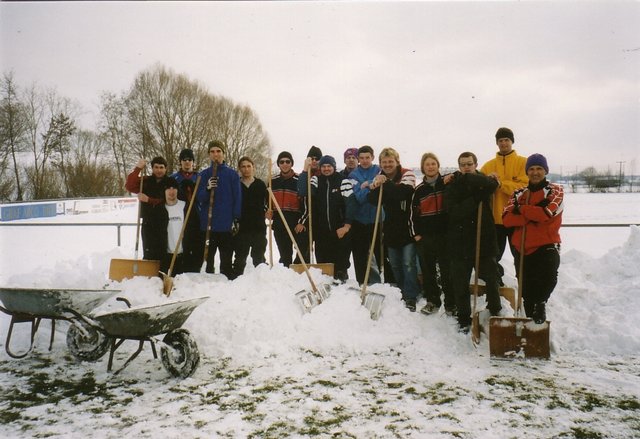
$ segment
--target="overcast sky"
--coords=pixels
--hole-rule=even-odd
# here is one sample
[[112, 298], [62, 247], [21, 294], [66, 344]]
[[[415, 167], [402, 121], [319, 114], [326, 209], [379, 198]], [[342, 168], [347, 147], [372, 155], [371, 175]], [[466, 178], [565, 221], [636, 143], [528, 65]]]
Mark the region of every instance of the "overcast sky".
[[174, 3], [170, 2], [0, 3], [0, 64], [2, 72], [12, 71], [18, 85], [55, 86], [60, 94], [79, 101], [88, 113], [82, 122], [92, 130], [101, 91], [122, 92], [130, 87], [137, 73], [159, 63], [202, 83], [212, 92], [253, 107], [270, 137], [275, 153], [289, 149], [299, 165], [312, 144], [341, 161], [344, 148], [369, 144], [377, 151], [388, 145], [399, 150], [403, 166], [418, 167], [422, 152], [436, 152], [443, 166], [454, 166], [459, 152], [473, 150], [482, 164], [496, 153], [495, 129], [506, 125], [515, 131], [515, 148], [521, 156], [538, 152], [547, 156], [552, 172], [572, 173], [589, 165], [618, 174], [620, 160], [625, 162], [625, 171], [640, 173], [640, 2], [597, 2], [470, 2], [356, 2]]

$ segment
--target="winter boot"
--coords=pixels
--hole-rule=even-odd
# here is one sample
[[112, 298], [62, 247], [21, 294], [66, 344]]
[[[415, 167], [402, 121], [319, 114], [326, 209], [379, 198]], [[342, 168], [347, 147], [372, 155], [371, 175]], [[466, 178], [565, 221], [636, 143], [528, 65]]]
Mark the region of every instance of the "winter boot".
[[546, 322], [546, 306], [545, 302], [535, 303], [534, 308], [532, 314], [532, 318], [536, 324], [541, 324], [545, 322]]

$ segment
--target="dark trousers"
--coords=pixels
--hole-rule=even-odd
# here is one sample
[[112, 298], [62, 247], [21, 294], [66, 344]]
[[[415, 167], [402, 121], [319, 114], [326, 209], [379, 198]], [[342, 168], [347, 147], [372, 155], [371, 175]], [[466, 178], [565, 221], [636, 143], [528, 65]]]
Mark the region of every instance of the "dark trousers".
[[[468, 326], [471, 322], [470, 287], [470, 278], [475, 262], [472, 258], [466, 258], [452, 255], [451, 260], [451, 280], [458, 310], [458, 321], [460, 326]], [[485, 272], [486, 294], [489, 310], [496, 314], [501, 308], [497, 278], [496, 261], [495, 257], [484, 257], [480, 256], [480, 268], [479, 272]]]
[[456, 301], [451, 282], [450, 262], [447, 249], [446, 234], [435, 234], [423, 235], [421, 240], [417, 243], [417, 247], [420, 254], [421, 267], [423, 276], [423, 293], [428, 302], [432, 303], [438, 307], [442, 305], [441, 296], [444, 293], [444, 301], [445, 309], [450, 310], [454, 309], [456, 305]]
[[496, 236], [497, 243], [498, 247], [498, 253], [496, 258], [499, 280], [499, 282], [504, 274], [504, 267], [500, 263], [502, 257], [508, 244], [511, 254], [515, 257], [516, 252], [514, 247], [510, 245], [510, 237], [512, 233], [512, 229], [508, 228], [501, 224], [495, 224]]
[[315, 240], [315, 252], [317, 263], [334, 263], [334, 278], [342, 280], [348, 279], [348, 269], [350, 265], [349, 259], [351, 234], [349, 231], [342, 239], [339, 239], [335, 231], [330, 231], [314, 230]]
[[247, 258], [250, 253], [254, 267], [265, 262], [265, 254], [267, 243], [266, 234], [266, 230], [255, 230], [241, 231], [234, 237], [234, 247], [235, 255], [233, 263], [233, 269], [237, 277], [243, 274], [247, 263]]
[[[356, 278], [359, 284], [363, 284], [366, 273], [370, 247], [373, 235], [374, 228], [374, 224], [363, 224], [358, 222], [354, 222], [350, 230], [355, 273], [356, 273]], [[380, 252], [380, 240], [378, 236], [375, 240], [374, 249], [375, 260], [373, 260], [368, 284], [380, 283], [380, 275], [376, 261], [381, 261]]]
[[[540, 247], [534, 252], [524, 257], [524, 261], [522, 285], [522, 296], [526, 315], [530, 317], [532, 314], [534, 305], [537, 303], [547, 302], [557, 283], [558, 271], [560, 262], [559, 245], [551, 244]], [[516, 268], [519, 268], [519, 262], [520, 256], [517, 251], [515, 257]], [[520, 272], [516, 274], [520, 277]]]
[[[294, 261], [293, 255], [296, 254], [295, 263], [299, 263], [301, 262], [297, 254], [293, 248], [293, 244], [287, 231], [282, 224], [278, 225], [274, 224], [273, 233], [280, 256], [279, 262], [282, 263], [285, 267], [289, 267]], [[306, 231], [298, 234], [292, 228], [291, 230], [300, 251], [303, 255], [305, 262], [309, 263], [309, 251], [308, 234]]]
[[161, 234], [162, 230], [157, 227], [156, 225], [148, 223], [143, 223], [141, 226], [141, 233], [143, 249], [143, 259], [148, 260], [156, 260], [161, 261], [165, 253], [165, 249], [162, 244]]
[[[211, 232], [210, 233], [208, 255], [206, 262], [206, 273], [214, 273], [214, 259], [218, 249], [220, 252], [220, 273], [224, 275], [231, 280], [235, 279], [232, 262], [233, 254], [233, 238], [231, 232]], [[206, 231], [201, 231], [202, 240], [205, 246]]]

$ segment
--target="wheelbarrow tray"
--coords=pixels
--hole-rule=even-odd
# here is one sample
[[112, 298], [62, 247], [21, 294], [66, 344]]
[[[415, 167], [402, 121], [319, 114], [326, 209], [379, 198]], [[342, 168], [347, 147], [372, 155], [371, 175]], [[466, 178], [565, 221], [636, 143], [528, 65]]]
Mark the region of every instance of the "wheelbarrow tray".
[[98, 314], [91, 316], [93, 320], [97, 321], [107, 335], [114, 338], [133, 339], [139, 339], [161, 334], [180, 328], [189, 317], [195, 308], [208, 299], [208, 296], [195, 298], [157, 305], [140, 307]]
[[0, 287], [0, 300], [8, 312], [12, 314], [22, 314], [35, 317], [58, 319], [64, 319], [69, 317], [68, 308], [83, 314], [87, 314], [115, 294], [121, 290], [98, 290], [76, 289], [47, 289], [25, 288], [8, 288]]

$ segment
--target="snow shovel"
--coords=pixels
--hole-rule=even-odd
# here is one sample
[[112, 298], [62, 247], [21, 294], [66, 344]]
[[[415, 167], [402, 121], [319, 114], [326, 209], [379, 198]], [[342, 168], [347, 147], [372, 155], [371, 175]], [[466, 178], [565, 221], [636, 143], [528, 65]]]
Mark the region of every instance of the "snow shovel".
[[173, 280], [172, 273], [177, 256], [178, 250], [182, 242], [187, 223], [190, 218], [191, 211], [196, 197], [196, 193], [202, 176], [198, 176], [196, 180], [192, 195], [187, 211], [186, 217], [184, 218], [180, 233], [173, 253], [169, 268], [167, 273], [161, 273], [163, 277], [163, 293], [168, 297], [172, 291], [173, 285]]
[[473, 296], [472, 318], [471, 329], [472, 341], [475, 345], [479, 344], [480, 338], [480, 330], [479, 313], [477, 310], [478, 285], [480, 258], [481, 232], [481, 227], [483, 203], [481, 200], [478, 206], [476, 233], [476, 239], [475, 258], [474, 273]]
[[526, 224], [522, 230], [522, 236], [520, 246], [520, 255], [518, 273], [518, 299], [514, 317], [490, 317], [490, 357], [505, 358], [537, 358], [550, 359], [550, 349], [549, 336], [550, 322], [547, 321], [541, 324], [537, 324], [530, 318], [523, 318], [518, 316], [522, 305], [522, 282], [524, 271], [524, 255], [526, 228]]
[[379, 293], [367, 292], [367, 288], [375, 246], [375, 241], [378, 229], [381, 214], [383, 186], [381, 184], [378, 198], [376, 214], [374, 225], [374, 230], [369, 253], [367, 267], [363, 284], [360, 296], [362, 305], [368, 309], [373, 320], [377, 320], [380, 316], [382, 308], [382, 304], [385, 298], [385, 296]]
[[[515, 289], [511, 287], [499, 287], [499, 295], [507, 300], [510, 304], [513, 309], [517, 308], [516, 307]], [[478, 287], [478, 296], [483, 296], [486, 291], [486, 286], [480, 284], [476, 287]], [[473, 294], [473, 290], [475, 286], [472, 284], [469, 286], [470, 294]]]
[[323, 286], [318, 287], [311, 276], [307, 265], [290, 228], [278, 203], [270, 187], [268, 190], [270, 198], [275, 206], [292, 243], [300, 259], [302, 266], [311, 286], [312, 291], [303, 290], [295, 294], [299, 300], [303, 310], [306, 313], [310, 312], [313, 308], [327, 299], [329, 295], [329, 291]]
[[[312, 207], [311, 186], [310, 179], [311, 181], [310, 169], [307, 174], [307, 191], [308, 209], [309, 231], [309, 244], [310, 260], [308, 266], [313, 268], [317, 268], [321, 270], [323, 274], [334, 277], [334, 263], [313, 263], [314, 253], [313, 241], [312, 212]], [[299, 273], [300, 273], [304, 270], [301, 264], [291, 264], [290, 268]]]
[[[138, 201], [138, 207], [136, 237], [134, 259], [112, 259], [110, 262], [109, 275], [109, 279], [120, 282], [125, 279], [129, 279], [135, 276], [140, 276], [153, 277], [158, 275], [160, 267], [160, 261], [156, 260], [144, 260], [138, 259], [140, 236], [142, 202]], [[143, 184], [145, 173], [144, 167], [141, 172], [141, 176], [139, 193], [143, 192]]]
[[[206, 268], [209, 250], [211, 228], [212, 228], [213, 209], [215, 194], [215, 188], [211, 188], [210, 192], [208, 212], [207, 228], [205, 234], [205, 244], [203, 256], [203, 260], [200, 271], [202, 273], [206, 273]], [[212, 178], [215, 178], [217, 175], [217, 163], [213, 160], [211, 165], [212, 169]], [[213, 266], [213, 260], [212, 263]]]

